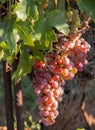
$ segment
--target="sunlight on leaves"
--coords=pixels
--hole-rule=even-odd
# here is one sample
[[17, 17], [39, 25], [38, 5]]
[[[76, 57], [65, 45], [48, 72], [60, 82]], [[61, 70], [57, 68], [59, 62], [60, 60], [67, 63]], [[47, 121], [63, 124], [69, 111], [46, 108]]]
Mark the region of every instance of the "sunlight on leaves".
[[0, 60], [3, 58], [4, 54], [3, 48], [2, 50], [0, 47]]
[[15, 27], [17, 30], [18, 35], [19, 34], [21, 40], [23, 40], [25, 44], [30, 46], [34, 46], [34, 44], [32, 38], [32, 30], [31, 23], [28, 21], [24, 22], [20, 21], [15, 23]]
[[42, 20], [42, 18], [40, 18], [35, 24], [34, 28], [35, 32], [35, 35], [34, 36], [36, 40], [40, 42], [40, 44], [42, 44], [46, 47], [48, 47], [50, 43], [53, 43], [51, 42], [56, 41], [56, 36], [51, 27], [47, 21], [47, 19]]
[[85, 130], [85, 128], [78, 128], [75, 130]]
[[22, 77], [31, 72], [33, 63], [34, 61], [33, 57], [30, 53], [29, 55], [28, 52], [27, 52], [25, 47], [23, 46], [22, 45], [20, 52], [20, 59], [17, 69], [13, 74], [12, 79], [16, 80], [15, 81], [15, 83]]
[[15, 37], [13, 34], [13, 21], [9, 20], [11, 21], [4, 22], [2, 23], [1, 21], [0, 26], [0, 34], [1, 32], [0, 38], [0, 42], [6, 41], [9, 45], [10, 51], [11, 53], [13, 49], [14, 51], [16, 48], [16, 42], [14, 37]]
[[24, 1], [19, 2], [21, 3], [17, 3], [17, 6], [16, 6], [14, 11], [16, 12], [18, 18], [22, 20], [23, 21], [25, 21], [27, 17], [27, 1], [26, 0]]

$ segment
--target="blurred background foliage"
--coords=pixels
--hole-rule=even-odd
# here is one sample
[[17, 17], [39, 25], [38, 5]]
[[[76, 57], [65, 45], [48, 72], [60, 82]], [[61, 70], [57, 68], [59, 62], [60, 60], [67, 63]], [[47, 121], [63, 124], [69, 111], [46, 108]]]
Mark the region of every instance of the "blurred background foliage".
[[[36, 114], [38, 110], [37, 109], [36, 100], [36, 96], [33, 89], [32, 84], [28, 76], [26, 76], [22, 78], [22, 82], [21, 83], [22, 85], [23, 95], [24, 109], [25, 123], [24, 122], [25, 127], [30, 129], [31, 130], [38, 130], [40, 129], [39, 120], [40, 122], [38, 115], [39, 114]], [[6, 124], [5, 111], [4, 101], [4, 97], [3, 82], [3, 72], [2, 63], [0, 60], [0, 126], [2, 126]], [[14, 98], [14, 96], [13, 89], [13, 84], [12, 86], [12, 92]], [[14, 117], [15, 122], [14, 120], [14, 124], [16, 127], [16, 121]], [[14, 99], [13, 97], [13, 101]], [[33, 118], [32, 116], [33, 114]], [[15, 115], [14, 116], [15, 118]], [[36, 115], [38, 116], [35, 116]]]

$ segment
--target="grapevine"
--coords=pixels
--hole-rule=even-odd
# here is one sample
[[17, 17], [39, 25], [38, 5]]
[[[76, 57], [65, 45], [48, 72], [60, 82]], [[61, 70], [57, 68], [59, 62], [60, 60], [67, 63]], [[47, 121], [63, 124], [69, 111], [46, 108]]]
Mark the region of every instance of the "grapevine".
[[34, 70], [33, 84], [34, 90], [37, 95], [37, 102], [40, 116], [42, 117], [42, 122], [43, 122], [45, 126], [51, 125], [55, 123], [55, 120], [58, 115], [58, 102], [62, 101], [62, 96], [64, 92], [64, 89], [65, 81], [70, 79], [74, 78], [75, 74], [79, 71], [81, 72], [85, 66], [88, 62], [86, 58], [87, 58], [87, 53], [89, 52], [90, 46], [81, 36], [85, 29], [87, 29], [87, 23], [86, 25], [84, 24], [82, 28], [76, 33], [71, 34], [67, 37], [64, 37], [62, 41], [63, 42], [58, 41], [53, 43], [53, 49], [50, 51], [46, 52], [45, 59], [44, 61], [39, 60], [37, 59], [35, 60], [33, 68]]
[[[17, 118], [17, 130], [23, 130], [24, 128], [23, 105], [21, 85], [20, 81], [22, 80], [22, 77], [27, 75], [32, 81], [32, 85], [35, 92], [37, 96], [36, 104], [37, 103], [42, 123], [46, 126], [53, 125], [56, 119], [59, 114], [58, 107], [60, 101], [61, 103], [64, 92], [66, 80], [72, 80], [78, 72], [82, 72], [84, 68], [88, 63], [87, 57], [90, 49], [90, 46], [86, 40], [82, 37], [85, 32], [89, 29], [89, 24], [91, 20], [95, 21], [95, 6], [94, 1], [85, 0], [87, 1], [79, 0], [27, 0], [0, 0], [0, 60], [3, 60], [4, 73], [5, 75], [4, 79], [5, 85], [5, 90], [7, 90], [6, 85], [7, 78], [10, 82], [10, 89], [11, 87], [11, 78], [14, 83], [14, 92], [16, 100], [15, 99]], [[10, 115], [8, 113], [13, 112], [13, 107], [9, 108], [7, 104], [8, 97], [12, 96], [12, 93], [6, 94], [7, 91], [5, 91], [5, 103], [8, 109], [6, 111], [6, 115]], [[13, 113], [10, 119], [7, 118], [7, 123], [9, 123], [8, 129], [13, 129], [9, 126], [13, 127]], [[7, 73], [7, 66], [8, 64], [10, 71], [12, 74], [8, 76]], [[12, 99], [10, 99], [12, 104]]]

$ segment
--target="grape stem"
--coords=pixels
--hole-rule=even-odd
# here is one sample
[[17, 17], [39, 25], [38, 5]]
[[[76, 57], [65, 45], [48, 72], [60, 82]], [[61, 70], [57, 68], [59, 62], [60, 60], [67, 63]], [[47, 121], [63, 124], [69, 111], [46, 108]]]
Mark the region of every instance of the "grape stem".
[[[80, 29], [78, 33], [80, 33], [78, 34], [82, 33], [88, 30], [89, 28], [89, 23], [91, 22], [91, 18], [89, 17], [88, 16], [87, 20], [85, 20], [84, 24], [83, 24], [81, 29]], [[81, 35], [82, 35], [83, 34], [81, 34]]]

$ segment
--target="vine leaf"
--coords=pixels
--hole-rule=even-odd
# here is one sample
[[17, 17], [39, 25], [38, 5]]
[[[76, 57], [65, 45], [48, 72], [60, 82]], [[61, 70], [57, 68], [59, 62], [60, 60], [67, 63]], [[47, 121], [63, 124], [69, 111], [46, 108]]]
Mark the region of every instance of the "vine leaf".
[[39, 19], [38, 18], [38, 14], [39, 16], [38, 10], [36, 5], [35, 0], [30, 0], [26, 1], [28, 2], [28, 11], [30, 16], [35, 20]]
[[7, 63], [12, 63], [9, 61], [12, 61], [12, 53], [10, 53], [10, 49], [8, 43], [5, 41], [4, 41], [0, 43], [0, 60], [2, 59], [6, 60], [5, 59], [9, 62]]
[[51, 44], [49, 43], [53, 43], [52, 42], [57, 40], [56, 37], [55, 33], [54, 32], [51, 27], [47, 21], [47, 19], [43, 19], [42, 21], [42, 18], [38, 18], [40, 19], [36, 22], [34, 27], [35, 33], [34, 35], [35, 39], [36, 40], [40, 42], [40, 44], [43, 44], [43, 46], [47, 47]]
[[18, 31], [18, 33], [20, 37], [20, 39], [24, 41], [25, 44], [30, 46], [34, 46], [34, 44], [32, 38], [32, 32], [31, 23], [28, 21], [23, 22], [21, 21], [17, 21], [19, 22], [15, 22], [15, 27]]
[[38, 59], [44, 61], [44, 54], [42, 52], [35, 48], [32, 48], [33, 57]]
[[0, 46], [0, 59], [1, 61], [4, 55], [4, 52], [2, 48]]
[[22, 77], [26, 75], [31, 72], [32, 68], [32, 67], [34, 60], [33, 56], [27, 52], [25, 47], [23, 46], [22, 45], [20, 52], [20, 59], [19, 63], [17, 67], [17, 69], [13, 74], [12, 79], [15, 80], [15, 83]]
[[65, 11], [64, 10], [60, 11], [56, 10], [55, 11], [51, 11], [48, 15], [49, 19], [49, 21], [51, 24], [51, 26], [54, 26], [57, 30], [65, 35], [69, 35], [68, 34], [70, 30], [69, 29], [69, 25], [65, 22], [67, 22], [67, 20], [65, 16]]
[[20, 2], [18, 2], [14, 10], [18, 18], [19, 19], [23, 21], [24, 21], [29, 17], [27, 16], [31, 17], [36, 20], [38, 17], [38, 12], [37, 7], [34, 0], [20, 0]]
[[11, 20], [6, 22], [0, 23], [0, 42], [6, 41], [7, 42], [9, 46], [10, 52], [11, 54], [16, 48], [16, 42], [15, 37], [13, 33], [13, 22]]
[[78, 2], [80, 9], [84, 11], [94, 20], [95, 20], [95, 0], [78, 0]]
[[27, 1], [26, 0], [22, 0], [22, 2], [17, 3], [17, 5], [14, 10], [16, 13], [17, 17], [23, 21], [25, 21], [27, 17]]
[[64, 11], [60, 11], [54, 10], [56, 11], [51, 11], [50, 13], [50, 11], [47, 13], [45, 18], [41, 17], [40, 17], [38, 21], [35, 22], [34, 28], [35, 32], [34, 36], [36, 40], [40, 42], [40, 44], [43, 44], [43, 46], [48, 47], [53, 41], [57, 41], [56, 36], [56, 35], [53, 30], [52, 28], [54, 27], [59, 31], [65, 34], [66, 35], [68, 35], [69, 31], [69, 27], [67, 23], [66, 25], [66, 19], [64, 13]]

